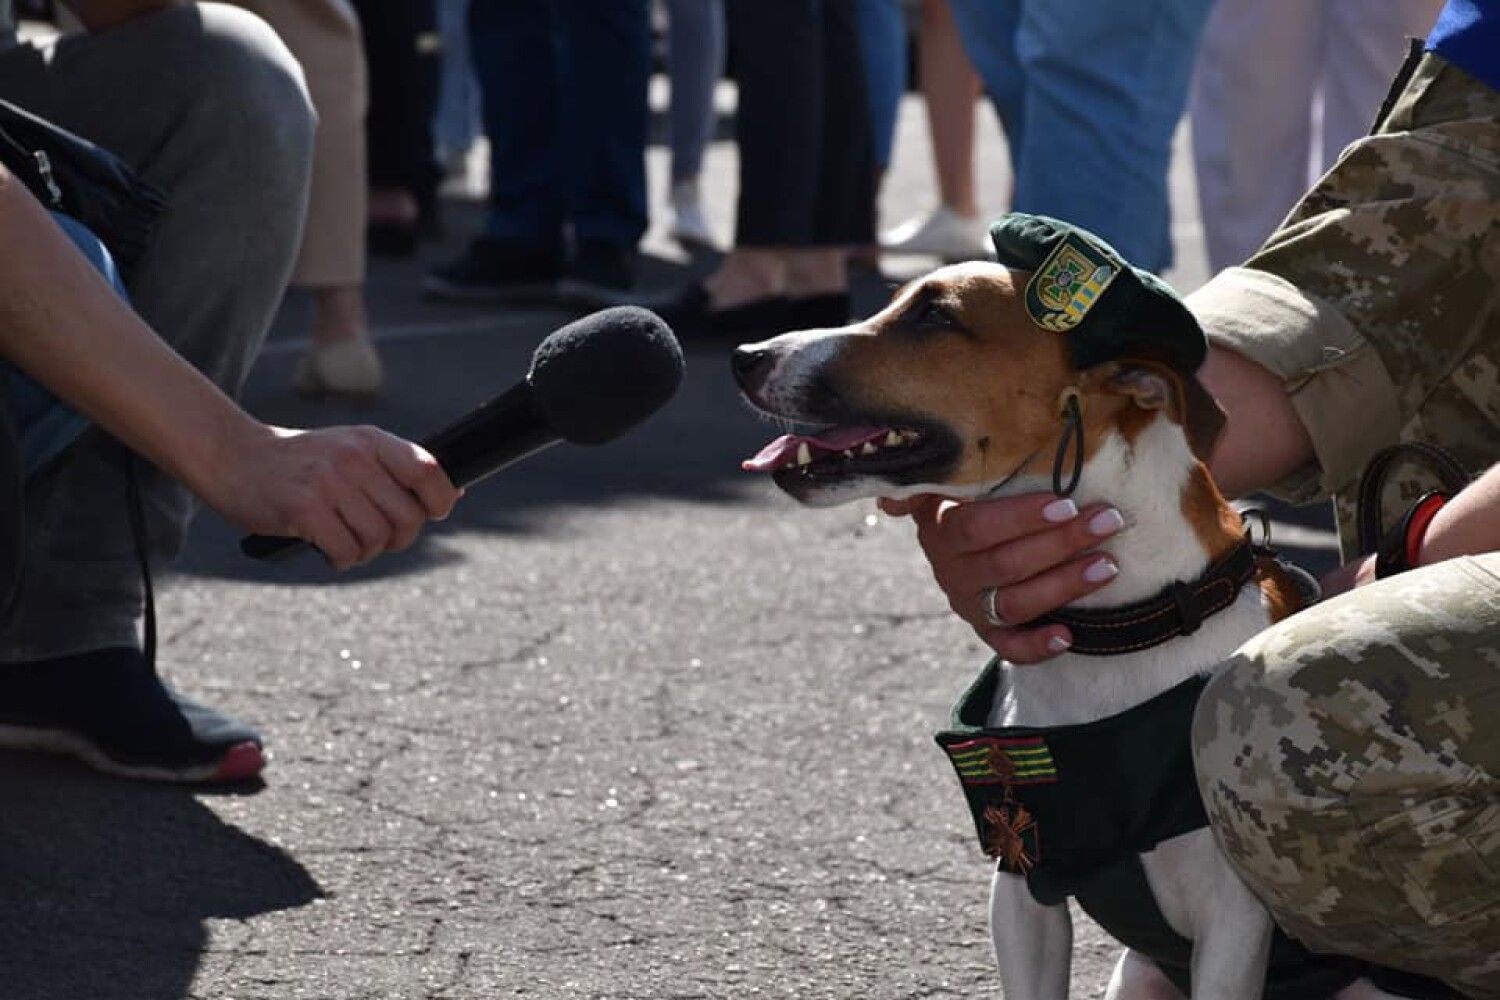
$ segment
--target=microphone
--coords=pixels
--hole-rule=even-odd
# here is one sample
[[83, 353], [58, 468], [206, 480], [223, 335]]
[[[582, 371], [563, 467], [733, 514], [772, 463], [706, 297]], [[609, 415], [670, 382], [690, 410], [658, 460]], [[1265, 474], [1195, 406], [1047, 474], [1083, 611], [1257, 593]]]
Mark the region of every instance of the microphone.
[[[560, 441], [587, 446], [600, 445], [619, 437], [658, 410], [675, 394], [684, 373], [682, 349], [666, 323], [647, 309], [627, 306], [604, 310], [570, 323], [546, 337], [534, 352], [529, 373], [514, 386], [419, 443], [433, 455], [455, 485], [464, 488]], [[251, 534], [241, 540], [241, 552], [254, 559], [279, 561], [309, 546], [303, 539]]]

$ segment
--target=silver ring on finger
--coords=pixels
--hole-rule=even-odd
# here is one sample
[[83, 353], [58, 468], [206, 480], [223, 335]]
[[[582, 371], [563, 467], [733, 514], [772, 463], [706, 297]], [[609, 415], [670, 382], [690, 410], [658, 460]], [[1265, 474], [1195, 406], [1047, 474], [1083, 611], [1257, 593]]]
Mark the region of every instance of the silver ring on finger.
[[999, 613], [996, 604], [998, 587], [988, 587], [980, 592], [980, 605], [985, 619], [993, 626], [999, 628], [1008, 628], [1012, 626]]

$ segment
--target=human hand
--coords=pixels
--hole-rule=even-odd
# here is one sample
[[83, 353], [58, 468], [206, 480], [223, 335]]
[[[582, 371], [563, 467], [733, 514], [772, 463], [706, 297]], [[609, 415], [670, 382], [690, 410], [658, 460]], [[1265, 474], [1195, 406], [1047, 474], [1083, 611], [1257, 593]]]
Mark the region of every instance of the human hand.
[[1320, 579], [1322, 597], [1326, 599], [1375, 581], [1375, 556], [1372, 554], [1336, 568]]
[[986, 619], [981, 604], [983, 590], [996, 587], [995, 609], [1006, 622], [1024, 623], [1104, 587], [1119, 571], [1109, 555], [1086, 552], [1124, 526], [1123, 517], [1107, 504], [1094, 504], [1079, 511], [1072, 501], [1043, 493], [984, 501], [959, 503], [933, 496], [921, 496], [902, 501], [883, 499], [878, 504], [887, 515], [912, 517], [917, 526], [917, 538], [953, 611], [973, 628], [978, 637], [1008, 661], [1021, 664], [1036, 663], [1065, 652], [1072, 639], [1066, 626], [1050, 625], [1038, 628], [996, 627]]
[[339, 571], [366, 562], [383, 553], [408, 548], [429, 519], [445, 519], [462, 491], [456, 489], [431, 454], [421, 447], [373, 427], [338, 427], [306, 431], [261, 426], [251, 439], [225, 455], [217, 474], [195, 488], [207, 503], [238, 527], [260, 534], [302, 538], [318, 548]]

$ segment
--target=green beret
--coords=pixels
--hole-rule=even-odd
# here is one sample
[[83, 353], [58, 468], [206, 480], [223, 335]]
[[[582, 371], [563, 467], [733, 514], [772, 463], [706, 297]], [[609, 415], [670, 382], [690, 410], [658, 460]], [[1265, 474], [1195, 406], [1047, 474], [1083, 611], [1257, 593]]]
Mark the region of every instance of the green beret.
[[990, 227], [998, 262], [1006, 267], [1033, 272], [1024, 292], [1025, 309], [1037, 327], [1065, 335], [1076, 367], [1083, 369], [1123, 357], [1156, 359], [1188, 374], [1197, 371], [1207, 353], [1203, 330], [1172, 288], [1152, 273], [1129, 266], [1110, 245], [1088, 231], [1045, 216], [1011, 212]]

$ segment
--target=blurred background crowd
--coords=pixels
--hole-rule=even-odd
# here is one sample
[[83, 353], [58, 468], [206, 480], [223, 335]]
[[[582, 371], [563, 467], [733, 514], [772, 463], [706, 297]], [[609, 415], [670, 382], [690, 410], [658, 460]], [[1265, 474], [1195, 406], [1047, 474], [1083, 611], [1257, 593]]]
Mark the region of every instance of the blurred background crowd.
[[[975, 150], [979, 116], [994, 113], [1006, 141], [1012, 187], [986, 202], [1061, 217], [1100, 233], [1138, 266], [1160, 271], [1173, 263], [1167, 174], [1174, 136], [1186, 115], [1211, 270], [1245, 260], [1345, 145], [1367, 132], [1409, 37], [1426, 34], [1441, 0], [607, 0], [236, 0], [268, 20], [302, 64], [319, 119], [311, 205], [293, 285], [311, 291], [311, 345], [296, 372], [295, 387], [306, 393], [377, 394], [386, 376], [369, 333], [364, 284], [367, 253], [412, 259], [428, 297], [475, 302], [554, 300], [584, 308], [635, 301], [656, 307], [683, 337], [750, 339], [848, 321], [850, 268], [879, 269], [891, 253], [955, 261], [987, 257], [987, 220], [980, 209]], [[665, 124], [671, 162], [669, 191], [656, 202], [673, 241], [711, 264], [671, 294], [639, 287], [640, 245], [650, 219], [645, 160], [654, 109]], [[910, 89], [923, 97], [936, 181], [929, 210], [915, 218], [877, 218], [878, 193], [897, 140], [897, 113]], [[485, 225], [456, 259], [420, 263], [419, 245], [444, 233], [444, 197], [483, 200]], [[700, 178], [709, 145], [733, 140], [739, 153], [737, 206], [707, 206]]]

